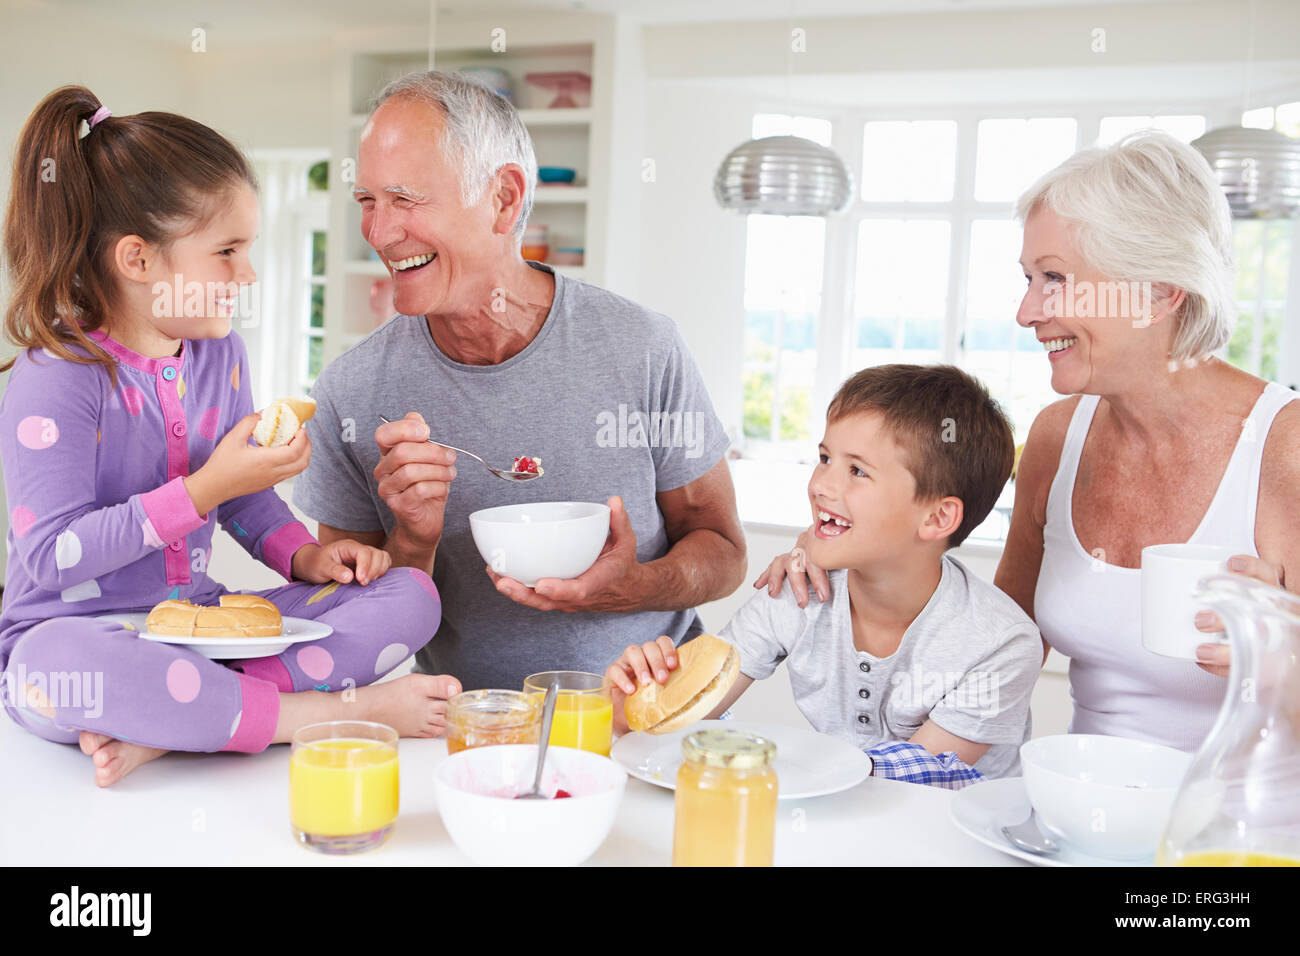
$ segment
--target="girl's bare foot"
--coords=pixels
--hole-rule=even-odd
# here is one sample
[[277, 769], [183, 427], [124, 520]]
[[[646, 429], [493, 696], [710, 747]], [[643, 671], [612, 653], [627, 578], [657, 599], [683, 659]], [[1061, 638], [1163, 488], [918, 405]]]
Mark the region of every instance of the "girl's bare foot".
[[280, 708], [272, 743], [288, 743], [299, 728], [318, 722], [355, 720], [380, 722], [389, 725], [403, 737], [435, 737], [445, 732], [446, 699], [460, 692], [460, 683], [450, 676], [413, 674], [390, 681], [338, 692], [281, 692], [279, 700]]
[[92, 757], [95, 768], [95, 783], [101, 787], [110, 786], [141, 765], [164, 754], [166, 750], [147, 747], [87, 731], [82, 731], [79, 736], [79, 743], [83, 752]]
[[394, 680], [356, 689], [356, 702], [366, 715], [365, 719], [389, 725], [402, 737], [433, 737], [442, 735], [445, 731], [446, 699], [460, 692], [459, 684], [454, 678], [444, 675], [411, 674]]

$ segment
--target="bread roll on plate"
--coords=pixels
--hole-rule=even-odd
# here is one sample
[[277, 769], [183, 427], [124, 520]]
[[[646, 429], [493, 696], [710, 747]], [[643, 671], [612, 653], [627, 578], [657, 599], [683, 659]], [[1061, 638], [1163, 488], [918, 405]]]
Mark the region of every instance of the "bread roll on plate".
[[316, 410], [316, 402], [310, 398], [285, 398], [274, 402], [263, 411], [261, 419], [253, 432], [253, 439], [257, 444], [267, 447], [277, 447], [287, 444], [300, 427], [313, 416]]
[[221, 596], [218, 607], [197, 605], [181, 600], [168, 600], [156, 605], [147, 618], [146, 629], [152, 635], [225, 638], [281, 636], [283, 625], [279, 609], [269, 601], [252, 595], [230, 594]]

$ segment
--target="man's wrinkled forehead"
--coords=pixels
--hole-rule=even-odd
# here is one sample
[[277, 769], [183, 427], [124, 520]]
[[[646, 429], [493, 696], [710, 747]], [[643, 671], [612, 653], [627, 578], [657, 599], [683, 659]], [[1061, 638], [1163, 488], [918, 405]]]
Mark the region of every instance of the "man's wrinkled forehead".
[[442, 156], [441, 143], [444, 132], [440, 117], [423, 103], [404, 97], [391, 99], [380, 105], [365, 123], [359, 145], [356, 182], [352, 191], [354, 195], [372, 195], [386, 193], [414, 200], [427, 198], [430, 181], [439, 177], [438, 163]]

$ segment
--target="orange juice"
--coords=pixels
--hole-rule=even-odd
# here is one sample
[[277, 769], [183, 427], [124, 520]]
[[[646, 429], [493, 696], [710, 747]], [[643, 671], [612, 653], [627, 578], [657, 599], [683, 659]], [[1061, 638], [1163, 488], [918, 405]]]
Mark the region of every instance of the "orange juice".
[[291, 823], [298, 830], [313, 836], [343, 836], [370, 833], [388, 827], [397, 818], [399, 803], [399, 767], [397, 749], [380, 741], [360, 738], [335, 738], [316, 741], [293, 751], [290, 766], [290, 803]]
[[1181, 866], [1245, 867], [1269, 867], [1300, 866], [1300, 859], [1270, 854], [1238, 850], [1227, 850], [1223, 851], [1202, 851], [1189, 854], [1181, 858], [1176, 865]]
[[553, 745], [585, 750], [606, 756], [610, 754], [612, 739], [612, 700], [608, 697], [561, 691], [557, 696], [549, 742]]
[[771, 766], [776, 747], [762, 737], [735, 731], [715, 730], [693, 733], [683, 741], [683, 761], [676, 778], [673, 854], [673, 866], [773, 866], [778, 789], [777, 773]]

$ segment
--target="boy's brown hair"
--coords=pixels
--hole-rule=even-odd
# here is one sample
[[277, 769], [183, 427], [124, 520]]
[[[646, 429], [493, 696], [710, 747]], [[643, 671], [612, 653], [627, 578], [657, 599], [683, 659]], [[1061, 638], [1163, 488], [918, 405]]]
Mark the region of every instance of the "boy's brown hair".
[[884, 424], [904, 453], [904, 462], [916, 481], [916, 501], [955, 496], [964, 504], [963, 520], [947, 541], [947, 547], [956, 547], [989, 515], [1011, 473], [1014, 461], [1013, 431], [1004, 412], [982, 384], [961, 369], [948, 365], [887, 364], [865, 368], [847, 379], [833, 398], [827, 412], [828, 424], [864, 411], [882, 414]]

